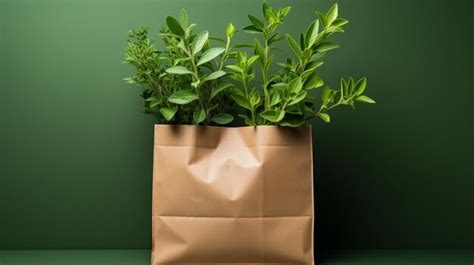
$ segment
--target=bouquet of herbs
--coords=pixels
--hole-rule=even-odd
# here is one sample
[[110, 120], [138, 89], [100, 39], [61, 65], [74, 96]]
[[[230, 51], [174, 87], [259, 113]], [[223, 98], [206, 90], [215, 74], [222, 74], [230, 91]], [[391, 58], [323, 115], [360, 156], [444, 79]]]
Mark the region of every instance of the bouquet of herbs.
[[[148, 37], [148, 30], [143, 27], [137, 30], [130, 30], [126, 52], [125, 63], [135, 66], [136, 71], [134, 75], [125, 79], [129, 83], [143, 87], [142, 95], [145, 101], [144, 111], [157, 117], [158, 123], [183, 124], [223, 125], [230, 123], [237, 117], [247, 125], [275, 125], [295, 127], [300, 126], [310, 119], [319, 118], [326, 122], [330, 122], [329, 111], [338, 106], [347, 105], [355, 109], [355, 102], [374, 103], [376, 102], [364, 94], [367, 82], [366, 77], [358, 80], [342, 78], [338, 89], [330, 88], [319, 75], [318, 70], [323, 64], [322, 60], [327, 53], [339, 47], [328, 40], [333, 34], [344, 32], [343, 28], [349, 21], [338, 16], [338, 5], [334, 4], [326, 13], [316, 12], [317, 17], [299, 37], [298, 41], [289, 34], [282, 36], [278, 29], [290, 12], [291, 7], [276, 9], [264, 2], [262, 6], [262, 18], [248, 14], [251, 24], [243, 28], [242, 31], [256, 36], [252, 44], [231, 44], [237, 29], [230, 23], [226, 26], [224, 39], [210, 36], [208, 31], [192, 33], [197, 24], [189, 23], [186, 11], [182, 10], [178, 20], [170, 16], [166, 18], [166, 26], [161, 31], [161, 37], [165, 45], [165, 50], [158, 50]], [[283, 62], [275, 62], [275, 44], [283, 39], [286, 40], [294, 55]], [[261, 78], [257, 87], [253, 85], [257, 72]], [[275, 65], [278, 71], [271, 72]]]

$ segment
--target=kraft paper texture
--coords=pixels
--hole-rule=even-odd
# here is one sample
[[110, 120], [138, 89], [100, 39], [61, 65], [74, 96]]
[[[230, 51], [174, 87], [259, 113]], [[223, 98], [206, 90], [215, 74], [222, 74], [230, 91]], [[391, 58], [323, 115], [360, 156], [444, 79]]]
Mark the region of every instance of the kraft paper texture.
[[155, 125], [153, 184], [152, 235], [152, 264], [230, 264], [234, 265], [243, 264], [314, 264], [313, 253], [313, 188], [311, 127], [288, 128], [273, 126], [243, 127], [233, 128], [186, 125]]

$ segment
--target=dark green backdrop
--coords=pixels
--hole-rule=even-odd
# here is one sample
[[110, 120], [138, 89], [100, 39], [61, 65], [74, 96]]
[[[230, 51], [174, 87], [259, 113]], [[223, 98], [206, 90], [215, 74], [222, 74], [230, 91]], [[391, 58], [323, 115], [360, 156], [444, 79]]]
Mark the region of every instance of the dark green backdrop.
[[[66, 1], [0, 0], [1, 157], [0, 200], [0, 249], [95, 248], [150, 248], [150, 214], [153, 119], [140, 113], [140, 90], [121, 81], [132, 69], [121, 64], [127, 31], [140, 25], [150, 25], [154, 35], [168, 14], [176, 15], [181, 8], [187, 8], [193, 21], [214, 34], [222, 34], [228, 20], [241, 27], [246, 25], [246, 14], [260, 12], [260, 1], [242, 0], [76, 0]], [[363, 105], [355, 112], [348, 109], [335, 111], [332, 125], [314, 122], [316, 203], [316, 234], [317, 248], [474, 248], [474, 211], [473, 44], [472, 1], [410, 0], [392, 1], [340, 0], [340, 14], [351, 21], [345, 34], [336, 38], [342, 47], [330, 55], [323, 69], [325, 80], [336, 86], [340, 76], [368, 76], [368, 94], [378, 101], [374, 106]], [[293, 4], [293, 10], [282, 30], [294, 33], [304, 30], [314, 16], [313, 9], [326, 10], [333, 1], [274, 1], [274, 5]]]

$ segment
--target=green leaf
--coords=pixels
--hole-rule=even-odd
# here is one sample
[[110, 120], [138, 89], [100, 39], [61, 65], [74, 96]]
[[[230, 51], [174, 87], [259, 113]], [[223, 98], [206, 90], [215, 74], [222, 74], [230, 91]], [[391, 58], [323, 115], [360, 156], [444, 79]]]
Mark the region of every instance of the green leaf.
[[365, 90], [367, 82], [367, 79], [365, 78], [361, 78], [355, 85], [355, 86], [354, 90], [355, 88], [356, 94], [357, 96], [362, 95]]
[[361, 95], [355, 98], [356, 101], [365, 103], [374, 104], [375, 102], [374, 100], [369, 97], [364, 95]]
[[166, 21], [167, 25], [171, 32], [179, 36], [184, 36], [185, 34], [185, 33], [179, 22], [174, 18], [170, 16], [169, 15], [166, 19]]
[[332, 26], [337, 27], [341, 27], [347, 24], [349, 21], [345, 19], [341, 18], [337, 18], [332, 24]]
[[346, 32], [341, 28], [333, 26], [331, 26], [327, 28], [326, 32], [328, 33], [341, 32]]
[[[161, 104], [162, 102], [162, 100], [158, 98], [153, 97], [150, 103], [149, 107], [152, 108], [153, 108]], [[148, 99], [147, 100], [148, 102]]]
[[323, 89], [323, 91], [321, 95], [321, 99], [323, 103], [327, 102], [329, 100], [329, 96], [330, 96], [332, 90], [327, 86]]
[[314, 45], [317, 39], [319, 30], [319, 20], [315, 20], [308, 29], [306, 33], [306, 41], [307, 47], [310, 47]]
[[180, 13], [180, 18], [179, 16], [181, 26], [183, 27], [181, 28], [187, 28], [188, 26], [188, 16], [186, 10], [183, 8]]
[[193, 44], [193, 48], [192, 50], [194, 55], [200, 52], [204, 46], [208, 39], [209, 34], [208, 31], [204, 31], [200, 33], [194, 38]]
[[298, 78], [294, 78], [289, 84], [289, 88], [291, 93], [295, 93], [295, 94], [300, 92], [302, 88], [302, 82], [301, 77], [296, 77]]
[[324, 81], [321, 79], [319, 78], [315, 80], [313, 84], [312, 82], [312, 88], [318, 88], [323, 86], [324, 85]]
[[191, 24], [186, 28], [185, 33], [185, 37], [189, 36], [194, 28], [198, 25], [194, 23]]
[[263, 65], [264, 59], [263, 48], [261, 44], [258, 40], [259, 39], [255, 39], [254, 44], [254, 54], [259, 55], [259, 62], [262, 66]]
[[212, 80], [216, 79], [225, 75], [227, 73], [223, 71], [216, 71], [212, 73], [205, 77], [202, 81], [202, 83]]
[[254, 110], [256, 107], [260, 104], [261, 100], [261, 96], [259, 92], [254, 88], [252, 88], [250, 92], [248, 97], [250, 104]]
[[304, 89], [308, 90], [321, 87], [324, 85], [324, 81], [320, 78], [318, 73], [317, 72], [313, 72], [308, 78], [305, 83], [304, 88]]
[[181, 40], [177, 45], [177, 47], [181, 49], [183, 51], [188, 55], [189, 55], [189, 52], [186, 47], [183, 40]]
[[284, 118], [285, 112], [284, 110], [278, 110], [270, 109], [260, 113], [260, 115], [261, 117], [271, 122], [277, 122], [281, 121]]
[[174, 66], [167, 69], [166, 70], [167, 73], [183, 75], [184, 74], [193, 74], [193, 72], [192, 72], [185, 67], [181, 66]]
[[251, 56], [250, 58], [248, 58], [247, 62], [247, 66], [251, 66], [259, 57], [259, 55], [255, 55]]
[[234, 101], [240, 106], [246, 109], [251, 111], [253, 110], [251, 105], [248, 99], [244, 96], [236, 94], [235, 94], [231, 96]]
[[298, 58], [302, 58], [303, 56], [303, 54], [299, 44], [297, 43], [291, 35], [287, 34], [286, 33], [286, 37], [293, 51], [297, 56]]
[[259, 29], [253, 25], [250, 25], [245, 27], [241, 30], [248, 32], [249, 33], [260, 33], [263, 31]]
[[298, 127], [304, 125], [305, 121], [304, 117], [299, 115], [298, 116], [294, 115], [294, 116], [286, 118], [280, 122], [281, 127], [282, 126], [291, 127]]
[[262, 12], [265, 18], [268, 22], [273, 19], [274, 19], [275, 15], [271, 7], [264, 1], [263, 0], [262, 8]]
[[281, 97], [279, 92], [275, 89], [273, 89], [270, 96], [270, 106], [273, 106], [281, 102]]
[[173, 93], [173, 94], [169, 96], [168, 101], [173, 103], [182, 105], [183, 104], [187, 104], [193, 101], [198, 99], [198, 95], [192, 91], [188, 90], [178, 90]]
[[349, 77], [348, 86], [350, 87], [354, 87], [354, 81], [352, 77], [350, 79]]
[[225, 113], [220, 113], [216, 115], [210, 120], [213, 121], [214, 123], [221, 124], [227, 124], [233, 121], [233, 119], [234, 119], [232, 115]]
[[264, 25], [263, 21], [262, 21], [258, 18], [252, 15], [248, 15], [248, 17], [254, 26], [258, 29], [262, 31], [263, 31], [264, 27]]
[[328, 26], [332, 24], [336, 19], [338, 16], [338, 4], [336, 3], [331, 6], [331, 7], [328, 11], [326, 15], [327, 19], [327, 24]]
[[329, 26], [328, 25], [326, 15], [320, 12], [316, 12], [317, 15], [320, 21], [323, 25], [325, 27]]
[[211, 100], [215, 97], [220, 93], [226, 89], [232, 86], [232, 84], [230, 83], [223, 83], [219, 84], [217, 88], [214, 90], [212, 92], [210, 96], [210, 100]]
[[349, 86], [347, 86], [345, 81], [341, 77], [340, 84], [340, 92], [341, 90], [344, 96], [348, 96], [349, 94], [349, 90], [350, 92]]
[[193, 120], [195, 124], [198, 124], [204, 121], [206, 117], [206, 115], [205, 110], [200, 107], [198, 107], [193, 113]]
[[319, 52], [326, 52], [333, 49], [339, 48], [339, 45], [333, 43], [327, 42], [323, 42], [316, 47], [316, 51]]
[[330, 116], [326, 113], [319, 113], [317, 116], [323, 120], [324, 122], [329, 123], [331, 119], [330, 120]]
[[177, 111], [177, 108], [173, 107], [174, 108], [169, 108], [169, 107], [167, 108], [162, 108], [161, 107], [160, 112], [164, 117], [167, 121], [170, 121], [174, 116]]
[[[307, 65], [308, 70], [310, 68], [317, 68], [324, 64], [324, 62], [320, 61], [313, 61], [311, 62]], [[320, 52], [319, 54], [321, 54]]]
[[197, 64], [197, 66], [201, 65], [208, 62], [212, 60], [221, 54], [225, 51], [225, 48], [219, 47], [217, 48], [211, 48], [205, 51], [200, 58]]
[[275, 42], [279, 41], [281, 38], [280, 33], [276, 33], [270, 37], [267, 42], [269, 46], [270, 45], [273, 44]]
[[288, 104], [288, 106], [291, 106], [300, 102], [305, 99], [307, 95], [307, 91], [303, 90], [304, 91], [300, 91]]
[[307, 69], [309, 68], [307, 68], [301, 75], [301, 79], [305, 81], [312, 75], [317, 74], [316, 69], [316, 67], [312, 68]]
[[350, 90], [350, 86], [348, 81], [343, 78], [342, 77], [340, 83], [342, 84], [340, 85], [342, 89], [343, 88], [345, 90]]
[[226, 66], [225, 67], [232, 70], [236, 72], [239, 72], [240, 73], [244, 71], [238, 66], [236, 65], [228, 65]]
[[302, 48], [303, 54], [304, 56], [304, 51], [307, 50], [309, 53], [309, 49], [306, 49], [306, 45], [305, 37], [304, 33], [301, 32], [300, 35], [299, 43], [300, 45], [301, 50]]
[[291, 6], [289, 6], [282, 8], [279, 12], [279, 16], [282, 18], [286, 17], [291, 10]]

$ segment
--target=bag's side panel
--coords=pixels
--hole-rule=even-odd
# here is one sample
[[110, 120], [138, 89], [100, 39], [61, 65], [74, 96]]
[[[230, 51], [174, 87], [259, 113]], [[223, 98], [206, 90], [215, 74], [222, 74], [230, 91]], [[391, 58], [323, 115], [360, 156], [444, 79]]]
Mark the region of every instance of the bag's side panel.
[[310, 127], [291, 128], [271, 127], [263, 127], [258, 130], [259, 146], [259, 154], [261, 159], [264, 179], [264, 224], [265, 262], [307, 264], [313, 264], [313, 243], [312, 239], [313, 221], [313, 206], [311, 129]]

